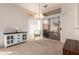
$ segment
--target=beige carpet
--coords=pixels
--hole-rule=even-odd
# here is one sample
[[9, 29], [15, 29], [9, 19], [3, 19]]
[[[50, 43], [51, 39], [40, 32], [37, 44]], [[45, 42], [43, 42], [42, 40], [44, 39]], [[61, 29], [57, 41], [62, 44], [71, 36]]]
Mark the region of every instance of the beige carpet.
[[0, 48], [0, 54], [4, 55], [8, 55], [6, 54], [11, 55], [61, 55], [62, 54], [63, 44], [64, 43], [61, 43], [58, 41], [47, 39], [49, 40], [38, 40], [32, 41], [28, 41], [24, 43], [18, 44], [10, 47], [4, 48], [5, 47]]

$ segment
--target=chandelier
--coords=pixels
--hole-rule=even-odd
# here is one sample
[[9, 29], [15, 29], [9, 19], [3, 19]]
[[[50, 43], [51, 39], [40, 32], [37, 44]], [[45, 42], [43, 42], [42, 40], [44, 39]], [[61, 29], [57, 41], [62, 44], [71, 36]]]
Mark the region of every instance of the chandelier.
[[38, 12], [35, 16], [35, 19], [43, 19], [44, 17], [41, 11], [41, 6], [39, 2], [38, 7]]

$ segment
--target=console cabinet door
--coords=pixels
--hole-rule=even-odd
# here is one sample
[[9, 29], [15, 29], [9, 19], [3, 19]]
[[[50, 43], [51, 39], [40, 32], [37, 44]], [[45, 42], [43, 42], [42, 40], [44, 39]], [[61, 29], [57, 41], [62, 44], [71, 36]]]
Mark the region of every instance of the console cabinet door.
[[14, 43], [14, 41], [15, 39], [13, 34], [7, 34], [9, 35], [5, 35], [4, 38], [4, 43], [5, 47], [8, 46], [15, 44]]
[[15, 44], [20, 43], [20, 34], [16, 34], [14, 35], [15, 37]]
[[25, 32], [22, 36], [23, 41], [26, 41], [27, 37], [26, 39], [27, 36]]

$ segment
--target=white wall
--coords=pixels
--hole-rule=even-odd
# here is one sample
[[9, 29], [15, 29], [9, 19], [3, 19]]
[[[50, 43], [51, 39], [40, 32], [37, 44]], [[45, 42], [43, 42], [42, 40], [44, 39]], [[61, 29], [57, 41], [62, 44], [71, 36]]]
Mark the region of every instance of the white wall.
[[[62, 17], [62, 40], [60, 41], [64, 42], [66, 38], [67, 40], [67, 38], [72, 39], [79, 40], [79, 29], [77, 28], [76, 27], [77, 13], [78, 13], [77, 10], [77, 4], [73, 3], [72, 4], [70, 3], [68, 4], [63, 4], [62, 9], [63, 14]], [[78, 17], [79, 17], [79, 16], [78, 15]]]
[[19, 7], [13, 4], [0, 4], [0, 46], [4, 45], [3, 44], [3, 33], [6, 32], [15, 31], [13, 30], [17, 27], [15, 26], [18, 26], [20, 31], [26, 31], [27, 27], [27, 14], [24, 12], [26, 11], [24, 11]]

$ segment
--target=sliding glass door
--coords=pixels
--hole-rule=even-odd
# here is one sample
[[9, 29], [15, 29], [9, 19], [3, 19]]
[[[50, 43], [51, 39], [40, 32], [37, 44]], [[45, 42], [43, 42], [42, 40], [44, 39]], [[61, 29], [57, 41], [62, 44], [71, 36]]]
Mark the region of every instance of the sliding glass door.
[[60, 41], [60, 28], [61, 30], [60, 26], [61, 18], [60, 16], [54, 16], [50, 18], [49, 19], [49, 38], [54, 39]]

